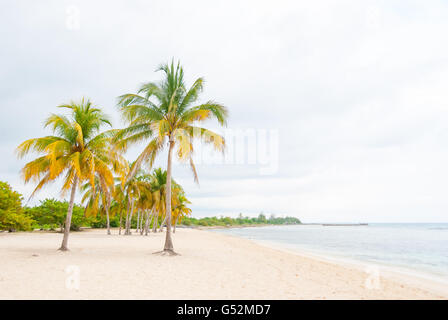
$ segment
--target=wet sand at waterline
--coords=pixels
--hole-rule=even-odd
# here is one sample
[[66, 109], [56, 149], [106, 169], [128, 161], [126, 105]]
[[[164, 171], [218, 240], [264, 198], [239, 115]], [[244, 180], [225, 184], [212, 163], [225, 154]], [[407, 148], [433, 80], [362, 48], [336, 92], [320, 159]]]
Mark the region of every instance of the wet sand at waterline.
[[163, 248], [164, 233], [151, 234], [147, 237], [136, 234], [120, 237], [115, 229], [112, 236], [105, 235], [105, 230], [97, 229], [71, 233], [69, 241], [70, 252], [56, 251], [62, 239], [62, 233], [0, 233], [0, 299], [448, 299], [448, 293], [421, 286], [415, 279], [380, 277], [379, 288], [366, 289], [366, 280], [369, 275], [361, 268], [266, 247], [247, 240], [203, 230], [178, 229], [174, 237], [175, 250], [182, 255], [171, 257], [151, 254]]

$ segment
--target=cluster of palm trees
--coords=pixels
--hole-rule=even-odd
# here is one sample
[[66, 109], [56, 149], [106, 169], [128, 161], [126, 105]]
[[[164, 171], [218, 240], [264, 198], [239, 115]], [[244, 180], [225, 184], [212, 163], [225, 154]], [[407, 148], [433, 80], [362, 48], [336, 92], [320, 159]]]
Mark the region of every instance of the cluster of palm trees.
[[[132, 215], [137, 214], [137, 229], [142, 234], [148, 234], [150, 227], [155, 231], [166, 226], [166, 235], [164, 248], [162, 254], [175, 255], [172, 238], [176, 223], [192, 211], [186, 206], [189, 203], [181, 186], [172, 179], [172, 158], [175, 153], [180, 160], [189, 162], [195, 181], [199, 181], [193, 159], [193, 139], [199, 139], [203, 142], [212, 144], [216, 150], [224, 152], [225, 144], [222, 136], [199, 125], [209, 119], [216, 119], [220, 125], [226, 125], [227, 109], [222, 105], [213, 101], [197, 104], [203, 85], [203, 78], [198, 78], [189, 89], [185, 86], [183, 69], [178, 62], [159, 66], [158, 71], [162, 71], [165, 77], [159, 82], [149, 82], [142, 85], [136, 93], [124, 94], [118, 98], [118, 107], [127, 126], [122, 129], [112, 129], [101, 131], [104, 125], [112, 127], [108, 117], [88, 100], [83, 99], [78, 103], [63, 104], [58, 107], [69, 109], [70, 116], [52, 114], [46, 121], [44, 126], [52, 129], [54, 135], [27, 140], [17, 147], [18, 156], [22, 157], [32, 151], [40, 153], [40, 157], [26, 164], [22, 171], [25, 182], [34, 181], [38, 184], [33, 194], [58, 178], [63, 177], [62, 195], [70, 191], [70, 200], [65, 224], [63, 241], [60, 250], [66, 251], [75, 196], [78, 189], [84, 192], [83, 200], [86, 205], [86, 214], [95, 214], [103, 211], [107, 218], [107, 231], [110, 235], [109, 218], [111, 214], [120, 214], [120, 235], [122, 230], [122, 217], [125, 217], [124, 234], [130, 234]], [[155, 169], [150, 175], [144, 168], [152, 168], [154, 161], [164, 148], [168, 148], [167, 170]], [[130, 163], [123, 156], [131, 145], [144, 142], [144, 149], [134, 162]]]
[[[123, 223], [123, 212], [125, 215], [124, 235], [131, 235], [131, 220], [137, 213], [137, 224], [136, 233], [147, 236], [151, 229], [154, 232], [161, 231], [164, 225], [166, 217], [166, 180], [167, 172], [158, 167], [150, 174], [141, 168], [135, 176], [123, 185], [118, 178], [115, 184], [107, 185], [103, 183], [96, 177], [94, 187], [90, 182], [86, 182], [81, 189], [83, 193], [82, 203], [86, 204], [85, 212], [87, 217], [100, 214], [106, 217], [106, 222], [107, 234], [111, 235], [110, 224], [110, 216], [119, 215], [119, 233], [121, 236]], [[182, 218], [191, 214], [191, 209], [186, 205], [191, 203], [186, 197], [185, 193], [182, 187], [172, 179], [172, 191], [171, 195], [173, 227], [173, 233], [177, 223], [182, 221]]]

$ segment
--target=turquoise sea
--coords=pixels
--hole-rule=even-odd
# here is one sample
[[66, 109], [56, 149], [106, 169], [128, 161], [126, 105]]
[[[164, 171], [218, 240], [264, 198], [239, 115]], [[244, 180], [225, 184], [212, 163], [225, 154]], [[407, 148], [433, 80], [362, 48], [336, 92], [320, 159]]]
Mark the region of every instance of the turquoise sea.
[[269, 243], [292, 250], [299, 250], [322, 255], [329, 257], [347, 259], [353, 261], [398, 268], [404, 271], [411, 271], [448, 281], [448, 223], [433, 223], [401, 224], [391, 223], [385, 224], [375, 223], [364, 226], [340, 226], [300, 225], [215, 229], [214, 231], [254, 240], [255, 241]]

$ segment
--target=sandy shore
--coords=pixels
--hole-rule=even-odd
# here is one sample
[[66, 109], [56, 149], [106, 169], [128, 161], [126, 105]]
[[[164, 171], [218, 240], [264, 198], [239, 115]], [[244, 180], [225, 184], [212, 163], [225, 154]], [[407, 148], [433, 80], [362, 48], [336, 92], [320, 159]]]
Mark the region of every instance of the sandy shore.
[[[57, 250], [63, 235], [56, 233], [30, 233], [0, 234], [0, 299], [448, 299], [448, 291], [438, 290], [423, 285], [415, 279], [397, 278], [381, 275], [378, 288], [365, 288], [366, 280], [369, 276], [363, 269], [259, 245], [251, 241], [202, 230], [178, 229], [174, 237], [175, 248], [182, 255], [174, 257], [159, 256], [151, 254], [163, 247], [164, 234], [151, 234], [147, 238], [134, 234], [130, 236], [106, 235], [104, 230], [94, 230], [72, 233], [69, 243], [71, 251], [64, 253]], [[79, 289], [75, 279], [79, 269]]]

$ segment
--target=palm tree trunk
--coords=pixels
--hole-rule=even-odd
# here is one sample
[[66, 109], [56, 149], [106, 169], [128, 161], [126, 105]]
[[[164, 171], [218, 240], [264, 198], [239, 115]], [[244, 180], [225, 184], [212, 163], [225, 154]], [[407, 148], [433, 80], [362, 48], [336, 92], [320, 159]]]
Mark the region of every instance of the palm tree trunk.
[[[145, 230], [145, 235], [147, 236], [149, 232], [149, 227], [151, 222], [150, 218], [151, 220], [153, 216], [152, 210], [151, 212], [147, 212], [147, 214], [146, 218], [144, 232]], [[142, 231], [142, 236], [143, 234], [143, 229]]]
[[107, 201], [105, 210], [106, 212], [107, 228], [107, 234], [110, 235], [111, 235], [110, 226], [110, 217], [109, 212], [111, 199], [109, 194], [107, 194]]
[[144, 209], [141, 214], [139, 227], [140, 225], [139, 229], [141, 233], [143, 230], [143, 222], [145, 219], [144, 220], [146, 212]]
[[134, 211], [134, 198], [131, 202], [131, 211], [129, 217], [127, 233], [127, 235], [131, 235], [132, 219]]
[[72, 214], [73, 213], [74, 201], [78, 182], [78, 178], [75, 174], [75, 176], [72, 187], [69, 205], [64, 229], [64, 234], [62, 244], [59, 250], [63, 251], [67, 251], [68, 249], [67, 245], [68, 243], [68, 239], [70, 230]]
[[120, 211], [119, 226], [119, 235], [121, 235], [122, 225], [122, 211], [120, 207]]
[[128, 235], [129, 233], [129, 220], [130, 212], [132, 212], [131, 204], [131, 200], [129, 194], [128, 196], [128, 200], [127, 211], [126, 216], [125, 229], [124, 235]]
[[136, 229], [136, 233], [138, 233], [140, 224], [140, 209], [138, 209], [137, 224]]
[[176, 218], [174, 222], [173, 231], [174, 234], [176, 232], [176, 228], [177, 220], [179, 219]]
[[[147, 223], [146, 222], [148, 214], [147, 210], [144, 210], [142, 214], [141, 221], [140, 233], [142, 236], [146, 228]], [[143, 221], [145, 221], [145, 223], [143, 226]]]
[[156, 225], [157, 223], [158, 217], [155, 212], [154, 215], [152, 223], [152, 229], [153, 233], [156, 233], [157, 229], [156, 231], [157, 225]]
[[106, 213], [107, 230], [107, 234], [110, 235], [111, 235], [110, 226], [110, 217], [109, 213], [111, 202], [111, 197], [110, 192], [106, 184], [104, 177], [100, 175], [100, 179], [103, 191], [105, 193], [106, 199], [105, 209]]
[[110, 235], [111, 235], [110, 226], [109, 208], [107, 205], [105, 209], [106, 210], [106, 214], [107, 226], [107, 234]]
[[152, 232], [155, 233], [156, 231], [156, 222], [158, 218], [158, 214], [156, 210], [155, 209], [153, 213], [152, 224]]
[[160, 221], [160, 226], [159, 223], [159, 219], [157, 219], [156, 230], [156, 232], [161, 232], [162, 230], [161, 231], [161, 227], [165, 222], [165, 215], [162, 215]]
[[[139, 231], [141, 235], [143, 235], [144, 229], [143, 221], [147, 221], [146, 220], [147, 211], [145, 210], [143, 210], [141, 216], [140, 224], [140, 228]], [[146, 224], [145, 225], [146, 227]]]
[[155, 233], [154, 228], [154, 226], [156, 222], [157, 215], [155, 210], [154, 209], [151, 213], [150, 222], [149, 220], [148, 229], [148, 234], [150, 231], [151, 225], [151, 223], [153, 227], [152, 228], [152, 232]]
[[165, 217], [161, 224], [159, 228], [159, 231], [157, 232], [163, 232], [163, 227], [167, 220], [167, 216], [165, 216]]
[[167, 229], [165, 243], [163, 251], [168, 252], [174, 254], [173, 242], [171, 233], [171, 182], [172, 160], [172, 152], [174, 145], [174, 137], [170, 134], [169, 145], [168, 159], [167, 168], [166, 195], [166, 221]]
[[143, 233], [144, 229], [144, 223], [146, 220], [146, 216], [149, 215], [149, 211], [148, 210], [144, 210], [141, 218], [140, 227], [140, 232]]
[[126, 213], [125, 223], [124, 228], [124, 235], [127, 235], [128, 224], [129, 214], [129, 208]]

